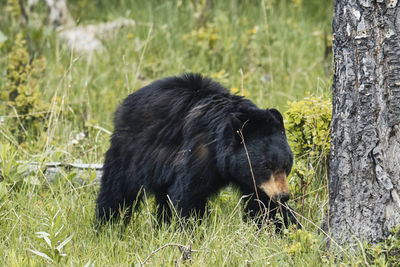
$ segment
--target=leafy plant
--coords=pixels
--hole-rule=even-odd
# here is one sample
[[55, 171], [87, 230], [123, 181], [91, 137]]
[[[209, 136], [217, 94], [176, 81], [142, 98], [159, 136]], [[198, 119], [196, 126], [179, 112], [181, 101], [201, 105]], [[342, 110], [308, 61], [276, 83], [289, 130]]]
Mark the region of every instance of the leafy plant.
[[17, 161], [17, 151], [13, 149], [10, 145], [6, 144], [0, 143], [0, 199], [4, 197], [10, 189], [16, 190], [20, 188], [24, 183], [38, 184], [38, 180], [35, 175], [29, 174], [29, 170], [31, 161], [21, 162]]
[[20, 17], [21, 15], [21, 11], [20, 6], [18, 0], [8, 0], [6, 6], [6, 10], [9, 15], [14, 19], [16, 19]]
[[300, 101], [289, 102], [289, 109], [285, 112], [286, 118], [285, 124], [287, 129], [288, 139], [295, 155], [299, 157], [309, 156], [314, 157], [320, 157], [324, 159], [328, 158], [330, 147], [330, 127], [332, 112], [332, 105], [330, 99], [325, 100], [323, 97], [317, 97], [309, 95]]
[[296, 254], [308, 253], [308, 252], [319, 249], [318, 248], [318, 244], [317, 242], [319, 241], [315, 235], [315, 234], [311, 233], [306, 230], [302, 229], [294, 230], [293, 228], [291, 231], [285, 228], [284, 233], [287, 238], [288, 242], [288, 243], [285, 248], [285, 251], [291, 255]]
[[384, 249], [385, 249], [388, 262], [390, 266], [400, 266], [400, 225], [391, 230], [391, 232], [389, 236], [385, 241], [384, 245]]
[[45, 226], [47, 226], [48, 230], [47, 232], [43, 231], [37, 232], [36, 233], [38, 239], [42, 239], [45, 243], [41, 243], [39, 250], [29, 249], [28, 250], [36, 255], [41, 257], [45, 259], [51, 263], [60, 263], [63, 257], [68, 256], [62, 251], [64, 246], [68, 244], [71, 240], [74, 234], [68, 236], [68, 233], [64, 230], [64, 226], [62, 223], [61, 216], [59, 216], [58, 210], [55, 214]]
[[322, 182], [323, 185], [326, 181], [319, 177], [327, 177], [326, 172], [328, 168], [328, 160], [330, 148], [330, 130], [332, 106], [330, 100], [322, 97], [316, 97], [308, 94], [303, 100], [297, 101], [289, 102], [289, 108], [285, 114], [285, 123], [288, 140], [295, 156], [295, 163], [292, 172], [291, 186], [295, 196], [301, 198], [300, 205], [302, 212], [304, 207], [305, 197], [312, 183], [317, 184], [312, 188], [318, 188]]
[[44, 57], [36, 58], [28, 52], [26, 41], [21, 33], [17, 34], [11, 50], [8, 56], [7, 73], [7, 79], [5, 85], [0, 88], [0, 100], [3, 100], [9, 107], [8, 112], [13, 119], [9, 123], [11, 132], [12, 130], [17, 136], [20, 143], [26, 138], [27, 130], [31, 129], [36, 133], [42, 128], [46, 118], [48, 106], [42, 100], [42, 96], [39, 87], [40, 83], [40, 79], [46, 68], [46, 61]]
[[379, 243], [375, 245], [367, 244], [366, 249], [366, 255], [369, 262], [377, 266], [400, 266], [400, 224], [391, 230], [389, 235], [384, 241]]

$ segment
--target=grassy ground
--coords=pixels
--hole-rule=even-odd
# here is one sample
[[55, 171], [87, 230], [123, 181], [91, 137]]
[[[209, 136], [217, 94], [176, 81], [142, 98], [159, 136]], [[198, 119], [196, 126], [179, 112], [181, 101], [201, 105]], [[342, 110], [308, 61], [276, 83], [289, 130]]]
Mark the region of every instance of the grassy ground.
[[[5, 1], [0, 1], [0, 31], [9, 39], [0, 46], [0, 87], [5, 88], [9, 55], [18, 32], [27, 35], [29, 55], [45, 56], [47, 64], [46, 70], [39, 80], [42, 99], [49, 103], [47, 124], [33, 134], [31, 130], [15, 132], [8, 108], [0, 107], [3, 116], [0, 125], [0, 163], [2, 167], [0, 191], [0, 265], [19, 266], [51, 265], [90, 266], [116, 266], [139, 265], [147, 259], [150, 266], [194, 265], [199, 266], [316, 266], [332, 264], [363, 265], [366, 260], [360, 250], [351, 256], [344, 249], [333, 244], [327, 250], [319, 227], [323, 222], [327, 205], [326, 175], [314, 175], [309, 188], [290, 202], [301, 212], [303, 231], [289, 231], [277, 236], [270, 227], [260, 230], [252, 223], [243, 222], [240, 195], [234, 188], [228, 188], [212, 199], [208, 206], [209, 214], [201, 222], [181, 229], [179, 218], [169, 225], [157, 226], [154, 216], [154, 201], [150, 195], [125, 231], [118, 226], [109, 226], [97, 236], [93, 229], [94, 205], [98, 184], [77, 184], [73, 182], [73, 174], [66, 174], [57, 182], [45, 186], [40, 172], [25, 176], [26, 166], [19, 161], [49, 161], [102, 163], [112, 129], [112, 114], [116, 107], [127, 94], [160, 77], [188, 72], [198, 72], [213, 77], [232, 91], [245, 95], [261, 107], [275, 107], [285, 112], [288, 101], [302, 99], [306, 92], [330, 97], [330, 55], [326, 53], [325, 35], [330, 35], [333, 10], [331, 1], [314, 0], [310, 1], [214, 1], [213, 9], [206, 12], [207, 21], [199, 26], [204, 1], [69, 1], [69, 7], [73, 17], [81, 25], [106, 21], [122, 17], [135, 19], [136, 26], [121, 29], [104, 41], [105, 50], [90, 56], [76, 54], [65, 46], [50, 27], [39, 26], [45, 19], [46, 8], [41, 4], [35, 10], [39, 15], [26, 26], [22, 26], [5, 9]], [[193, 248], [190, 261], [184, 261], [178, 244]], [[85, 133], [83, 138], [76, 138], [81, 133]], [[291, 178], [290, 184], [298, 183]]]

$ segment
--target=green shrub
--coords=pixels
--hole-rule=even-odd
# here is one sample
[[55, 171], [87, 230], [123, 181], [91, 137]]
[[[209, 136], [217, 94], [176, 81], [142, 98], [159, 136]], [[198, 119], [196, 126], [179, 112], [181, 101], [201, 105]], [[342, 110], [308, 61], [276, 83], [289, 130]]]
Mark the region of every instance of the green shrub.
[[287, 243], [284, 249], [287, 253], [291, 255], [298, 254], [302, 254], [309, 253], [318, 249], [318, 244], [320, 241], [315, 233], [311, 233], [304, 229], [290, 229], [292, 230], [284, 229], [284, 235], [287, 239]]
[[43, 124], [47, 115], [48, 105], [43, 102], [41, 93], [39, 87], [40, 83], [40, 79], [46, 68], [46, 61], [44, 57], [36, 58], [31, 55], [28, 51], [26, 42], [21, 34], [17, 34], [11, 50], [8, 55], [7, 71], [6, 76], [6, 82], [4, 86], [0, 87], [0, 101], [4, 101], [9, 108], [8, 112], [13, 119], [9, 122], [11, 132], [15, 133], [20, 143], [26, 138], [23, 133], [27, 134], [27, 130], [31, 129], [36, 133], [39, 129], [43, 129]]
[[306, 195], [312, 197], [308, 192], [311, 184], [314, 183], [313, 188], [320, 188], [320, 184], [325, 184], [325, 180], [321, 177], [327, 177], [326, 173], [328, 169], [328, 160], [330, 148], [330, 129], [332, 109], [331, 101], [320, 97], [311, 96], [308, 94], [303, 100], [299, 101], [289, 102], [289, 108], [285, 114], [285, 123], [288, 140], [295, 157], [295, 163], [292, 172], [292, 178], [290, 181], [291, 191], [297, 199], [301, 198], [300, 205], [301, 209], [303, 209]]
[[298, 157], [302, 157], [306, 156], [328, 158], [330, 147], [330, 128], [332, 112], [332, 105], [330, 100], [325, 100], [321, 97], [308, 96], [300, 101], [289, 102], [289, 110], [285, 113], [286, 117], [286, 126], [288, 138], [294, 153]]
[[19, 19], [21, 15], [21, 9], [18, 0], [8, 0], [5, 7], [8, 15], [12, 18], [15, 19]]
[[385, 240], [384, 244], [385, 254], [387, 258], [389, 266], [400, 266], [400, 225], [391, 230], [389, 237]]
[[375, 266], [400, 266], [400, 224], [391, 230], [388, 237], [383, 241], [375, 245], [367, 244], [366, 247], [366, 255], [369, 263]]

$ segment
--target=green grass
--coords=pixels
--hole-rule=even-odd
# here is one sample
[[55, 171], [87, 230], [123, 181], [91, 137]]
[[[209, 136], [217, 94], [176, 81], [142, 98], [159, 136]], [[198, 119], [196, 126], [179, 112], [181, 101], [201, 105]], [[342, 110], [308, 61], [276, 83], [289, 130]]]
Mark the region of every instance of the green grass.
[[[110, 38], [104, 40], [105, 51], [96, 53], [91, 57], [71, 52], [57, 37], [52, 29], [39, 23], [45, 20], [46, 9], [42, 2], [37, 9], [39, 16], [27, 26], [22, 26], [5, 11], [5, 1], [0, 2], [0, 31], [10, 39], [0, 46], [0, 89], [6, 84], [6, 69], [13, 40], [18, 32], [29, 36], [29, 52], [46, 56], [47, 69], [39, 84], [45, 101], [51, 104], [48, 123], [37, 136], [27, 133], [24, 142], [19, 143], [11, 130], [8, 110], [2, 103], [0, 110], [5, 121], [0, 123], [1, 158], [0, 209], [0, 266], [68, 265], [73, 266], [137, 266], [151, 254], [150, 266], [190, 265], [181, 259], [182, 253], [178, 248], [167, 244], [192, 245], [191, 264], [195, 266], [315, 266], [330, 264], [362, 265], [365, 259], [359, 249], [351, 255], [334, 245], [327, 249], [319, 229], [325, 217], [328, 192], [325, 175], [314, 175], [305, 195], [297, 196], [290, 202], [302, 215], [303, 231], [289, 231], [277, 236], [270, 227], [260, 230], [252, 223], [243, 221], [239, 192], [229, 187], [211, 200], [208, 206], [208, 214], [201, 223], [182, 228], [178, 217], [169, 225], [158, 226], [154, 217], [154, 201], [150, 195], [124, 231], [118, 226], [107, 226], [97, 236], [93, 228], [94, 206], [98, 184], [79, 185], [73, 182], [73, 175], [64, 174], [60, 181], [48, 185], [44, 183], [41, 172], [25, 175], [26, 166], [19, 161], [102, 162], [108, 147], [114, 109], [128, 94], [156, 79], [185, 72], [198, 72], [214, 78], [231, 90], [241, 92], [261, 107], [275, 107], [285, 112], [288, 101], [302, 99], [306, 92], [330, 97], [331, 74], [329, 70], [330, 56], [325, 57], [325, 35], [330, 33], [333, 10], [331, 1], [215, 1], [207, 22], [201, 29], [195, 26], [203, 5], [194, 1], [69, 1], [69, 7], [73, 17], [82, 25], [107, 21], [122, 17], [134, 19], [137, 26], [121, 29]], [[75, 145], [71, 142], [82, 131], [86, 136]], [[56, 247], [64, 244], [61, 250], [66, 256], [60, 256]], [[43, 236], [47, 234], [52, 243], [48, 244]], [[156, 248], [167, 246], [152, 255]], [[41, 253], [45, 253], [52, 260], [46, 259]]]

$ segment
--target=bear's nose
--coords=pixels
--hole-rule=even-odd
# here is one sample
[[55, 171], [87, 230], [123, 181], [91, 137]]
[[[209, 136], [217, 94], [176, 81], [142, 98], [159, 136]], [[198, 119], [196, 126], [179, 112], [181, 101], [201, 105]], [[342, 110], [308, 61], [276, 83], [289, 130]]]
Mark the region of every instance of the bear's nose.
[[276, 198], [278, 200], [283, 203], [288, 201], [289, 199], [289, 193], [280, 193], [282, 194], [278, 194]]

